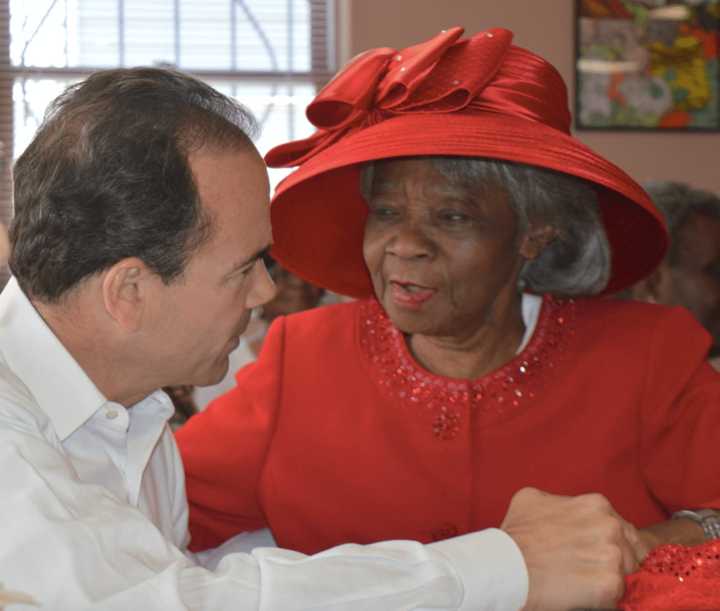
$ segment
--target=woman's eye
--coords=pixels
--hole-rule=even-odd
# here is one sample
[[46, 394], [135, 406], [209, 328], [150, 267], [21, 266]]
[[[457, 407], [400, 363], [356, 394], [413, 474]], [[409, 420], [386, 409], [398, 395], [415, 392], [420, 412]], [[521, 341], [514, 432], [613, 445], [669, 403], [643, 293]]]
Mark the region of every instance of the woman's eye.
[[456, 211], [445, 211], [440, 214], [441, 219], [446, 222], [458, 224], [464, 223], [470, 221], [470, 216], [462, 212]]
[[385, 206], [370, 206], [370, 214], [377, 218], [385, 218], [385, 219], [394, 217], [396, 215], [396, 211], [393, 208]]

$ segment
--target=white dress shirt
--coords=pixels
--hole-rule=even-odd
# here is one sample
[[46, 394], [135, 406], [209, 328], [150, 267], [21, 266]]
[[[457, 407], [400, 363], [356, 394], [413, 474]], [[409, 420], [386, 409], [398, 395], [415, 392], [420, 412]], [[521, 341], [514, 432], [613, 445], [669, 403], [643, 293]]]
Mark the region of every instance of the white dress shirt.
[[167, 423], [173, 409], [165, 393], [155, 392], [129, 409], [106, 400], [42, 319], [12, 278], [0, 296], [0, 580], [8, 589], [26, 592], [46, 609], [58, 611], [107, 611], [243, 610], [282, 611], [306, 610], [343, 611], [432, 609], [437, 610], [507, 610], [521, 608], [527, 597], [527, 574], [522, 556], [511, 538], [500, 530], [492, 529], [425, 546], [406, 540], [363, 546], [348, 544], [311, 556], [275, 548], [258, 548], [249, 553], [225, 553], [212, 571], [185, 550], [188, 542], [187, 511], [182, 464]]

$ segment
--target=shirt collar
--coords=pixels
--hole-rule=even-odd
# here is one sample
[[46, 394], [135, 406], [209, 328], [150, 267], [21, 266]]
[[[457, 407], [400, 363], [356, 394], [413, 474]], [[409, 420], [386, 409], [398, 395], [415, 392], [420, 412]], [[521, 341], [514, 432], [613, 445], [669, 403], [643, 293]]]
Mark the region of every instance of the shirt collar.
[[166, 421], [172, 417], [175, 411], [174, 405], [171, 398], [162, 390], [156, 390], [146, 397], [137, 403], [133, 405], [128, 409], [131, 417], [139, 415], [140, 413], [157, 414], [161, 420]]
[[51, 330], [20, 288], [15, 278], [11, 278], [0, 296], [0, 350], [8, 366], [22, 381], [33, 395], [39, 406], [48, 417], [61, 441], [85, 423], [107, 400]]

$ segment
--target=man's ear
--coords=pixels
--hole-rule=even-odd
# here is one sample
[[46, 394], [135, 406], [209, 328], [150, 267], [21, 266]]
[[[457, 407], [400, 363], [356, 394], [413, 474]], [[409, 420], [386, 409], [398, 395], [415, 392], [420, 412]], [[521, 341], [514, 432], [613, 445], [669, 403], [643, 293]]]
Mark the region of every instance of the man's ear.
[[152, 273], [140, 259], [133, 257], [120, 260], [103, 273], [102, 284], [102, 294], [106, 312], [117, 324], [126, 329], [132, 331], [137, 330], [140, 326], [147, 301], [149, 284]]
[[524, 235], [521, 242], [519, 252], [525, 259], [530, 260], [537, 258], [548, 244], [549, 244], [557, 237], [558, 233], [557, 229], [550, 225], [545, 225], [538, 227], [531, 227]]

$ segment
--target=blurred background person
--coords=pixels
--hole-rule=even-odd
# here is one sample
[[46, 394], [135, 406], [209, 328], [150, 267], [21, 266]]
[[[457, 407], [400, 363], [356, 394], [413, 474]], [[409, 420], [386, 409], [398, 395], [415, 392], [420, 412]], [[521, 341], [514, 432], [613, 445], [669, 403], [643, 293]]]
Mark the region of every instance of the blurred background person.
[[193, 396], [195, 387], [191, 385], [178, 385], [174, 386], [163, 387], [162, 390], [171, 398], [175, 412], [169, 421], [170, 427], [174, 430], [183, 425], [190, 418], [199, 411]]
[[654, 182], [644, 185], [650, 197], [666, 218], [671, 242], [666, 256], [654, 272], [633, 286], [624, 296], [644, 301], [687, 308], [712, 336], [712, 344], [709, 354], [714, 367], [720, 370], [720, 197], [708, 191], [697, 189], [681, 182]]
[[0, 223], [0, 266], [4, 267], [7, 263], [9, 257], [10, 251], [9, 239], [7, 229], [4, 224]]

